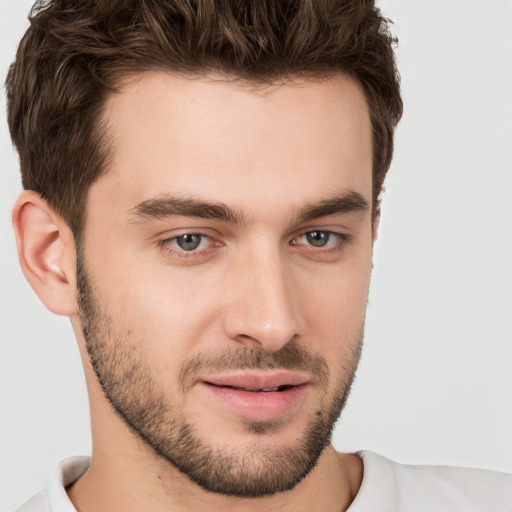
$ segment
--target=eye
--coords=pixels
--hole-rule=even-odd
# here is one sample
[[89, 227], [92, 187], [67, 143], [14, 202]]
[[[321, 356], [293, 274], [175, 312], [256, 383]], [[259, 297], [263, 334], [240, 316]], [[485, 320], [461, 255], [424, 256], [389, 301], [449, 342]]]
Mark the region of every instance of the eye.
[[311, 246], [311, 247], [320, 248], [330, 247], [343, 240], [343, 235], [329, 231], [316, 230], [307, 232], [297, 238], [295, 244], [303, 244]]
[[323, 247], [328, 244], [331, 237], [331, 233], [323, 231], [312, 231], [305, 234], [306, 239], [309, 244], [315, 247]]
[[199, 250], [207, 248], [211, 241], [210, 237], [200, 234], [189, 233], [181, 235], [166, 240], [166, 243], [173, 247], [183, 251], [190, 252]]

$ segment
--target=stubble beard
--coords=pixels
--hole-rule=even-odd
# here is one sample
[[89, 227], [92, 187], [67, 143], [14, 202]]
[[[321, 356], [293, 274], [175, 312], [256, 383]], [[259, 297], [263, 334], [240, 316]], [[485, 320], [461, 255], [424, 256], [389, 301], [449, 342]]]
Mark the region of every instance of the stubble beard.
[[[86, 272], [82, 254], [79, 249], [77, 260], [77, 281], [79, 309], [83, 333], [91, 364], [106, 397], [119, 417], [155, 453], [167, 461], [206, 491], [237, 497], [263, 497], [292, 489], [312, 471], [325, 448], [329, 445], [334, 427], [348, 398], [360, 356], [363, 327], [359, 339], [353, 340], [351, 358], [334, 378], [336, 385], [327, 407], [322, 403], [311, 415], [300, 439], [292, 446], [270, 447], [264, 439], [280, 429], [280, 421], [245, 421], [245, 430], [255, 435], [255, 441], [242, 453], [233, 453], [229, 446], [215, 446], [202, 437], [183, 413], [170, 406], [164, 392], [153, 378], [150, 365], [145, 359], [140, 348], [144, 343], [130, 343], [131, 334], [118, 329], [104, 306], [94, 295], [94, 287]], [[213, 358], [196, 356], [185, 363], [179, 376], [183, 389], [199, 369], [209, 368], [216, 369], [265, 369], [284, 368], [292, 370], [305, 370], [311, 372], [327, 391], [330, 379], [328, 367], [323, 357], [311, 354], [296, 344], [290, 343], [271, 355], [255, 349], [239, 349], [217, 355]]]

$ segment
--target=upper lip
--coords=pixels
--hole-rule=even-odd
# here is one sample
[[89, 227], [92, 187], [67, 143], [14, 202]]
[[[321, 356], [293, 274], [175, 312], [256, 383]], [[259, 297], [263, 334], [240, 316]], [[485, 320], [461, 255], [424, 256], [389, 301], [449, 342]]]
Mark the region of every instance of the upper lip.
[[296, 386], [305, 384], [310, 381], [310, 376], [304, 373], [285, 371], [263, 371], [259, 372], [251, 371], [225, 375], [209, 377], [202, 379], [202, 382], [222, 387], [229, 387], [252, 391], [278, 388], [284, 386]]

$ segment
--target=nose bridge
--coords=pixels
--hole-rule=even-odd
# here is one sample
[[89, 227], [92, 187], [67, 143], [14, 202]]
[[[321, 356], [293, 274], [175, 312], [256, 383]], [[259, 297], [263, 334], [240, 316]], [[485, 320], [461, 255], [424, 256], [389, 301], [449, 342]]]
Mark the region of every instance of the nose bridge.
[[294, 292], [294, 285], [292, 275], [283, 258], [278, 245], [267, 241], [247, 253], [238, 262], [239, 268], [237, 274], [239, 281], [230, 312], [229, 327], [230, 337], [246, 343], [259, 345], [269, 352], [276, 351], [300, 333], [300, 319]]

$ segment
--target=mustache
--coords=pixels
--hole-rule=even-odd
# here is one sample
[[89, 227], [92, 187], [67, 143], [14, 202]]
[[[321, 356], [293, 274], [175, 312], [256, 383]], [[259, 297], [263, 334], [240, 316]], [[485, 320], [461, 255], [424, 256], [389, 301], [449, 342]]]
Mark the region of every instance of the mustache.
[[245, 347], [229, 349], [220, 353], [213, 353], [197, 354], [186, 361], [180, 371], [179, 380], [184, 392], [188, 391], [196, 382], [198, 375], [206, 373], [227, 370], [250, 370], [254, 369], [269, 370], [284, 369], [292, 371], [302, 371], [310, 373], [312, 378], [325, 386], [329, 379], [329, 371], [327, 363], [323, 356], [313, 354], [294, 342], [290, 342], [274, 353], [265, 352], [253, 347]]

